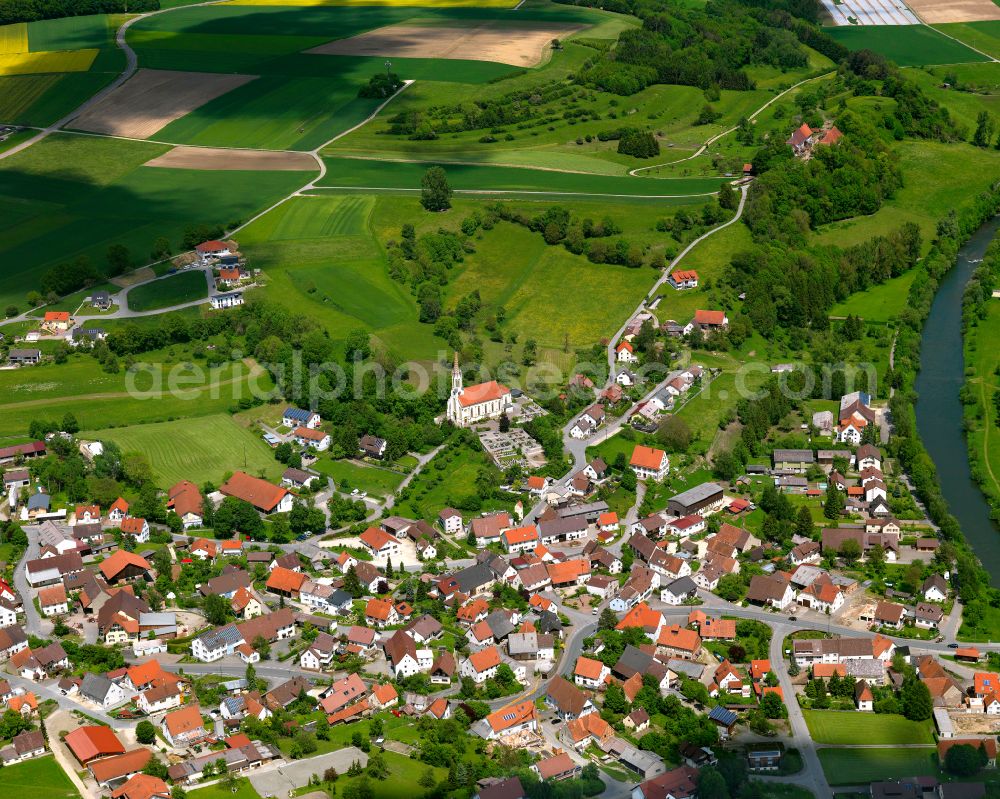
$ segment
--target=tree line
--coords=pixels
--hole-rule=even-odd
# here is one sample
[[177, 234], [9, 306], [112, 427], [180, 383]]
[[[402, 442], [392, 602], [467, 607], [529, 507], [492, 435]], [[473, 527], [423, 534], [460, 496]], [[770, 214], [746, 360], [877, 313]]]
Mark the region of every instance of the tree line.
[[159, 0], [0, 0], [0, 25], [49, 19], [100, 14], [137, 13], [159, 10], [160, 6]]

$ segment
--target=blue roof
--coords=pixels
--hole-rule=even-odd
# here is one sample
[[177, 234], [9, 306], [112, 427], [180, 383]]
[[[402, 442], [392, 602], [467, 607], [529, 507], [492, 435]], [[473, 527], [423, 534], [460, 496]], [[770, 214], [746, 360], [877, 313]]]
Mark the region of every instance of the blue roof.
[[30, 496], [27, 502], [27, 507], [29, 510], [36, 509], [41, 509], [48, 510], [50, 507], [50, 498], [47, 494], [41, 493], [37, 493]]
[[738, 715], [733, 711], [727, 709], [721, 706], [716, 706], [709, 712], [709, 718], [726, 726], [730, 726], [738, 721]]
[[289, 407], [284, 410], [283, 417], [294, 419], [298, 421], [308, 421], [313, 414], [312, 412], [293, 407]]

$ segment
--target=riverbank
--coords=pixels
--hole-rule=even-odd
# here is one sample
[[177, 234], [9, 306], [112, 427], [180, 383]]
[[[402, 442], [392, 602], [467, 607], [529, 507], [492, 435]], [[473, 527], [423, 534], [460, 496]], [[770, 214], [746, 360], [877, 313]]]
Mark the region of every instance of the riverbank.
[[991, 519], [996, 522], [1000, 513], [1000, 391], [997, 386], [1000, 368], [1000, 300], [991, 297], [1000, 275], [1000, 241], [993, 240], [969, 279], [963, 295], [962, 312], [966, 382], [961, 391], [971, 477], [986, 497]]
[[[973, 501], [959, 495], [962, 468], [968, 475], [968, 461], [954, 444], [961, 436], [961, 405], [957, 395], [963, 378], [961, 357], [961, 295], [967, 275], [956, 269], [963, 247], [980, 247], [984, 253], [997, 228], [996, 212], [1000, 211], [1000, 185], [976, 197], [968, 207], [939, 224], [936, 239], [919, 266], [908, 296], [908, 311], [900, 317], [892, 378], [896, 391], [889, 405], [894, 428], [892, 447], [945, 541], [936, 557], [954, 561], [961, 601], [971, 612], [970, 625], [963, 625], [966, 635], [973, 635], [974, 619], [983, 617], [990, 595], [989, 584], [1000, 585], [1000, 553], [981, 492], [974, 490], [980, 506], [978, 515], [972, 515]], [[952, 375], [957, 368], [957, 381], [950, 388], [943, 376]], [[948, 409], [948, 401], [954, 403], [947, 418], [937, 415]], [[964, 486], [976, 488], [967, 475]], [[953, 508], [963, 515], [962, 523], [952, 512]], [[946, 308], [952, 308], [953, 317], [944, 316]]]

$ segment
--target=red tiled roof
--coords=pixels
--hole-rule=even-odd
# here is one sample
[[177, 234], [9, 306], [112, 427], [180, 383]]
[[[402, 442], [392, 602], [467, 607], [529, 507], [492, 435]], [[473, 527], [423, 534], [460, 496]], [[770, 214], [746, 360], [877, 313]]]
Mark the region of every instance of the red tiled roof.
[[509, 388], [495, 381], [490, 381], [483, 383], [474, 385], [464, 388], [459, 397], [460, 404], [465, 407], [500, 399], [511, 392]]
[[100, 569], [105, 578], [110, 579], [115, 577], [130, 565], [145, 570], [151, 569], [151, 565], [143, 558], [135, 553], [119, 549], [106, 559], [100, 565]]
[[694, 323], [701, 325], [713, 325], [718, 326], [724, 324], [725, 320], [725, 312], [720, 310], [695, 310]]
[[109, 727], [97, 726], [82, 726], [66, 735], [64, 742], [78, 760], [83, 763], [100, 756], [119, 754], [123, 753], [125, 749], [121, 742]]
[[219, 489], [222, 494], [235, 497], [250, 503], [260, 510], [266, 512], [272, 511], [288, 493], [286, 489], [272, 484], [265, 480], [254, 477], [242, 471], [237, 471]]
[[636, 445], [631, 458], [630, 465], [649, 469], [658, 470], [661, 466], [665, 454], [666, 453], [662, 450], [641, 445]]

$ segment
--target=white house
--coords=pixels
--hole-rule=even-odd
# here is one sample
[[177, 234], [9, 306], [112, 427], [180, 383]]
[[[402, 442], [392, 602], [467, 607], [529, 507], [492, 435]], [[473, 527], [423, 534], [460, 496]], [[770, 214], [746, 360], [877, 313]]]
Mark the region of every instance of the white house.
[[331, 440], [331, 436], [323, 431], [302, 426], [295, 429], [292, 435], [300, 446], [307, 446], [318, 451], [324, 451], [330, 448]]
[[230, 308], [238, 306], [244, 303], [242, 292], [232, 292], [228, 293], [215, 295], [210, 298], [211, 307], [216, 310]]
[[304, 427], [311, 429], [317, 429], [322, 423], [321, 417], [318, 413], [293, 407], [287, 407], [283, 413], [282, 422], [283, 426], [291, 428]]
[[127, 517], [121, 521], [120, 526], [122, 533], [133, 537], [137, 543], [145, 543], [149, 541], [150, 533], [150, 528], [148, 522], [142, 518]]
[[463, 528], [463, 522], [461, 513], [453, 508], [445, 508], [439, 512], [439, 519], [445, 533], [452, 534], [460, 533]]
[[610, 675], [610, 668], [600, 661], [583, 656], [579, 656], [574, 672], [574, 682], [579, 686], [596, 690], [604, 687]]
[[639, 480], [648, 480], [661, 481], [669, 471], [669, 459], [665, 451], [641, 445], [636, 445], [631, 458], [630, 465]]
[[627, 341], [623, 341], [616, 347], [616, 361], [623, 363], [634, 363], [638, 361], [638, 359], [634, 352], [634, 349], [631, 343]]

